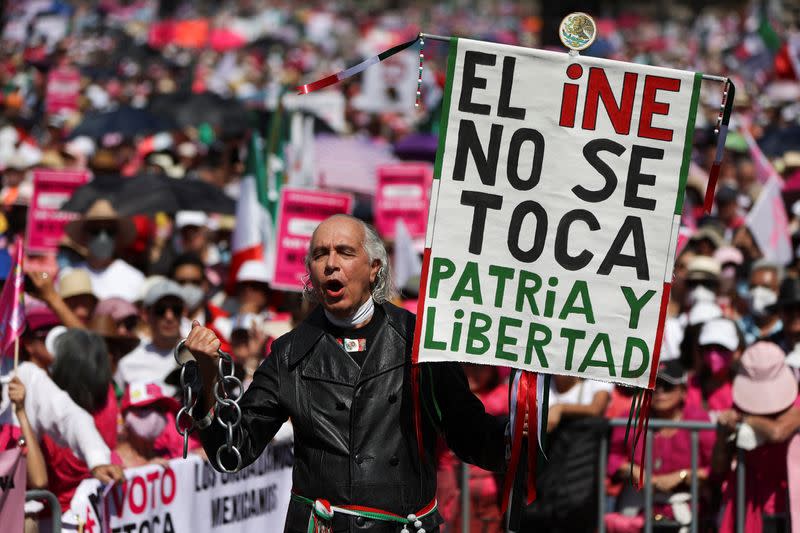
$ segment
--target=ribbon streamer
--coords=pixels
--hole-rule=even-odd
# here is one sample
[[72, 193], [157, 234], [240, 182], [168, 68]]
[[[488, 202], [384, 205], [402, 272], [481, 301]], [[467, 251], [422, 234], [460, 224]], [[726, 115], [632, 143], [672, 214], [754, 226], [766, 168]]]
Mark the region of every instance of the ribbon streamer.
[[[501, 504], [501, 513], [506, 512], [522, 452], [522, 444], [526, 413], [528, 417], [529, 428], [536, 427], [537, 434], [541, 429], [543, 420], [546, 428], [546, 410], [543, 417], [538, 406], [547, 393], [538, 393], [541, 388], [549, 389], [549, 376], [540, 381], [541, 376], [531, 372], [523, 371], [517, 371], [512, 382], [510, 395], [511, 455], [504, 482]], [[528, 468], [526, 484], [526, 504], [531, 504], [536, 498], [536, 474], [538, 459], [538, 448], [532, 444], [529, 436], [529, 442], [527, 450]]]
[[370, 66], [378, 63], [412, 46], [419, 40], [419, 36], [412, 40], [398, 45], [366, 59], [360, 63], [341, 71], [316, 81], [296, 87], [299, 95], [307, 94], [311, 92], [319, 90], [334, 84], [340, 81], [360, 73]]
[[735, 94], [735, 86], [728, 78], [724, 86], [722, 104], [716, 132], [718, 136], [716, 154], [710, 172], [704, 200], [704, 209], [705, 213], [710, 213], [713, 206], [714, 198], [727, 136], [729, 127], [730, 118], [732, 113]]

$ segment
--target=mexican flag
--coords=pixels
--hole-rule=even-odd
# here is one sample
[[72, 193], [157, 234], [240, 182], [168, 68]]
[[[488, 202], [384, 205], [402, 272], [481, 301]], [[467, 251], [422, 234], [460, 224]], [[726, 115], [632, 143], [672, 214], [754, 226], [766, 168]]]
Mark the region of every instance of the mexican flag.
[[274, 219], [267, 182], [267, 169], [265, 161], [264, 141], [258, 132], [254, 131], [249, 141], [245, 175], [242, 180], [236, 210], [236, 221], [231, 244], [232, 256], [227, 287], [229, 293], [233, 291], [237, 273], [244, 262], [250, 260], [263, 260], [270, 268], [270, 272], [274, 267], [275, 229]]

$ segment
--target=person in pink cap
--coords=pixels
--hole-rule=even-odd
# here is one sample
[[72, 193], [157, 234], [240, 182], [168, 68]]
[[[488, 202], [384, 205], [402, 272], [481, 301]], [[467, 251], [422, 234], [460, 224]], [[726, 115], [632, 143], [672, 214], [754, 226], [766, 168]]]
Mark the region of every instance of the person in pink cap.
[[53, 311], [43, 304], [30, 302], [25, 307], [25, 313], [26, 327], [22, 335], [20, 344], [22, 359], [29, 361], [47, 372], [53, 361], [53, 354], [46, 348], [45, 341], [48, 334], [55, 326], [61, 325], [61, 321]]
[[[182, 439], [175, 428], [175, 417], [180, 407], [178, 401], [167, 395], [160, 384], [153, 382], [134, 382], [127, 387], [122, 399], [121, 408], [124, 423], [123, 436], [116, 450], [126, 468], [133, 467], [155, 462], [160, 463], [182, 454]], [[200, 445], [193, 441], [189, 446], [196, 449]]]
[[[725, 533], [734, 531], [736, 514], [734, 470], [733, 463], [736, 446], [745, 450], [746, 479], [745, 483], [746, 515], [745, 532], [750, 533], [765, 531], [781, 531], [785, 526], [785, 515], [791, 506], [793, 523], [800, 519], [795, 510], [800, 510], [800, 476], [794, 471], [800, 468], [800, 440], [795, 432], [800, 428], [800, 403], [798, 399], [798, 383], [786, 363], [783, 351], [774, 343], [761, 341], [748, 348], [742, 356], [738, 373], [734, 379], [732, 391], [734, 409], [722, 413], [719, 418], [719, 428], [711, 466], [716, 475], [728, 475], [728, 483], [723, 495], [724, 512], [721, 531]], [[790, 496], [787, 502], [787, 487]]]

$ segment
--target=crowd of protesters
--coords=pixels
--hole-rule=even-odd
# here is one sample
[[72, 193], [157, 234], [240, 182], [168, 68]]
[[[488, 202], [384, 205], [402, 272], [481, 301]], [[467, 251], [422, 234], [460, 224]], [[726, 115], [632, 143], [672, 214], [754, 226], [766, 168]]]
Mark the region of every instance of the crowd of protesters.
[[[716, 146], [714, 131], [720, 103], [720, 86], [704, 85], [678, 253], [651, 414], [656, 419], [715, 422], [717, 429], [699, 434], [699, 469], [691, 469], [690, 431], [671, 428], [655, 429], [653, 447], [654, 518], [679, 530], [695, 517], [703, 530], [733, 531], [735, 514], [734, 450], [746, 449], [746, 531], [781, 531], [799, 494], [800, 360], [800, 69], [800, 10], [772, 2], [703, 8], [635, 6], [620, 12], [596, 13], [600, 38], [585, 54], [732, 76], [737, 85], [734, 116], [712, 214], [703, 213], [702, 201]], [[369, 11], [343, 1], [296, 9], [288, 2], [170, 2], [109, 0], [98, 2], [6, 2], [0, 60], [0, 281], [9, 277], [13, 237], [25, 234], [34, 168], [87, 169], [92, 176], [134, 181], [144, 174], [207, 182], [235, 199], [244, 170], [249, 136], [254, 129], [267, 134], [281, 94], [301, 81], [311, 81], [424, 31], [537, 47], [555, 44], [553, 23], [565, 14], [535, 3], [491, 2], [491, 7], [414, 3], [400, 10], [379, 4]], [[180, 389], [172, 351], [195, 319], [215, 330], [247, 384], [275, 338], [292, 329], [310, 310], [300, 293], [271, 288], [269, 267], [254, 259], [230, 275], [232, 216], [190, 209], [154, 214], [121, 214], [125, 204], [98, 196], [67, 226], [56, 252], [26, 257], [26, 327], [20, 339], [21, 365], [13, 374], [9, 358], [2, 358], [3, 391], [0, 409], [0, 450], [25, 442], [28, 450], [28, 486], [51, 489], [65, 508], [80, 481], [93, 475], [106, 481], [117, 474], [97, 465], [131, 467], [180, 457], [184, 444], [174, 425]], [[356, 104], [362, 85], [358, 77], [332, 88], [346, 98], [339, 135], [362, 136], [375, 143], [394, 143], [413, 131], [434, 132], [445, 71], [443, 51], [431, 46], [421, 107], [410, 112], [370, 111]], [[626, 418], [631, 408], [633, 390], [559, 375], [551, 383], [548, 425], [553, 447], [566, 440], [578, 446], [589, 420]], [[152, 111], [161, 97], [213, 93], [244, 110], [242, 122], [206, 121], [202, 111], [193, 123], [129, 131], [123, 126], [73, 135], [85, 118], [123, 108]], [[440, 459], [439, 500], [447, 532], [461, 529], [460, 492], [470, 491], [470, 531], [500, 531], [506, 528], [498, 506], [499, 477], [471, 466], [468, 487], [461, 483], [459, 462], [443, 448]], [[631, 486], [639, 477], [642, 441], [633, 450], [623, 428], [603, 429], [610, 437], [606, 486], [609, 500], [606, 524], [610, 531], [638, 531], [643, 524], [644, 495]], [[508, 374], [499, 368], [468, 365], [465, 369], [471, 387], [493, 415], [508, 413]], [[773, 218], [785, 210], [787, 224], [771, 226], [783, 232], [765, 244], [748, 215], [770, 178], [771, 168], [781, 181], [782, 197]], [[51, 72], [77, 72], [77, 102], [55, 110], [47, 101]], [[570, 532], [589, 513], [571, 517], [570, 527], [547, 521], [547, 490], [538, 508], [525, 513], [523, 524]], [[205, 20], [202, 42], [164, 24]], [[687, 495], [694, 478], [701, 484], [701, 513], [693, 518]], [[780, 260], [773, 249], [778, 239], [791, 243], [791, 259]], [[356, 214], [371, 222], [371, 197], [362, 195]], [[586, 472], [560, 477], [560, 486], [585, 485]], [[97, 431], [76, 431], [91, 419]], [[203, 454], [198, 442], [190, 441], [190, 452]], [[562, 498], [562, 512], [569, 510], [570, 497]]]

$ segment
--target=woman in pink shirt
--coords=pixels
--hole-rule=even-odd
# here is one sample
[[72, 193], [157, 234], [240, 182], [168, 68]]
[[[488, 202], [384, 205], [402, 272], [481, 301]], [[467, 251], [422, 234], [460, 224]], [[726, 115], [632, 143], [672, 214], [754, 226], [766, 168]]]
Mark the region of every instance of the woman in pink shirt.
[[[691, 434], [688, 430], [665, 428], [654, 431], [652, 446], [653, 465], [652, 480], [655, 490], [653, 511], [655, 519], [685, 519], [686, 512], [690, 512], [684, 498], [674, 498], [675, 494], [688, 492], [693, 474], [703, 481], [707, 478], [714, 441], [714, 431], [700, 431], [699, 456], [699, 470], [695, 474], [691, 470]], [[640, 440], [634, 454], [631, 449], [632, 439], [625, 443], [625, 427], [614, 429], [611, 437], [608, 472], [612, 479], [626, 482], [617, 502], [617, 512], [605, 516], [608, 532], [616, 533], [640, 530], [644, 523], [644, 493], [635, 489], [629, 481], [638, 481], [641, 465], [629, 462], [632, 456], [636, 462], [641, 457], [644, 435]], [[682, 421], [709, 421], [708, 414], [699, 406], [686, 404], [686, 376], [680, 361], [676, 359], [661, 362], [651, 405], [651, 419]]]
[[780, 531], [785, 526], [786, 514], [791, 509], [792, 524], [800, 520], [800, 477], [796, 471], [800, 466], [800, 437], [795, 433], [800, 427], [800, 406], [797, 381], [785, 361], [784, 353], [776, 344], [762, 341], [753, 345], [744, 352], [738, 372], [733, 382], [732, 394], [735, 408], [720, 414], [718, 437], [713, 456], [713, 468], [716, 473], [729, 476], [723, 496], [724, 513], [721, 532], [734, 532], [736, 512], [734, 459], [736, 446], [748, 450], [745, 454], [745, 532]]

